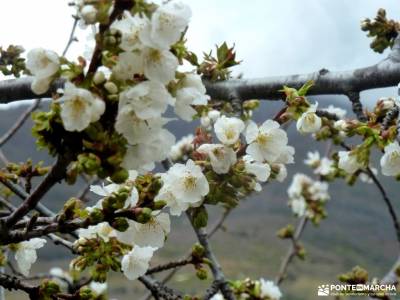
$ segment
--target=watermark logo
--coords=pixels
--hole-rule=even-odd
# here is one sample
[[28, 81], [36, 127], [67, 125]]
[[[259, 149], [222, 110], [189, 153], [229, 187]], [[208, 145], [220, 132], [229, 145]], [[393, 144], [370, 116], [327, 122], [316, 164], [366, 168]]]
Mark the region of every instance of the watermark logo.
[[383, 296], [396, 296], [397, 294], [396, 285], [374, 284], [356, 284], [352, 285], [348, 284], [323, 284], [318, 286], [317, 293], [318, 296], [367, 296], [371, 297], [376, 296], [382, 297]]
[[319, 287], [318, 285], [318, 290], [317, 295], [320, 296], [329, 296], [330, 292], [330, 289], [329, 285], [320, 285]]

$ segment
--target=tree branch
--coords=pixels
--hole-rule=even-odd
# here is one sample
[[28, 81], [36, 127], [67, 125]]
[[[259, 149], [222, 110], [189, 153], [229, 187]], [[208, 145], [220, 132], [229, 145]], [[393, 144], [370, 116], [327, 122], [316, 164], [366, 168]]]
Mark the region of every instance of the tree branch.
[[219, 288], [225, 299], [230, 300], [234, 300], [235, 298], [230, 287], [228, 282], [226, 281], [225, 276], [219, 263], [212, 250], [208, 240], [208, 235], [205, 228], [196, 228], [193, 223], [193, 221], [189, 213], [187, 211], [187, 215], [197, 236], [199, 243], [204, 247], [205, 251], [205, 257], [209, 259], [211, 263], [210, 266], [212, 272], [215, 280], [219, 284]]
[[[211, 228], [208, 234], [208, 238], [210, 239], [222, 226], [226, 219], [229, 215], [232, 210], [227, 208], [224, 212]], [[165, 284], [172, 279], [177, 272], [178, 272], [181, 267], [182, 266], [178, 266], [171, 270], [161, 281], [162, 284]], [[141, 299], [145, 300], [149, 300], [151, 298], [151, 294], [147, 294]], [[191, 251], [190, 253], [182, 260], [188, 260], [191, 256]], [[212, 297], [213, 295], [209, 296]]]
[[148, 276], [140, 276], [138, 280], [144, 284], [147, 289], [151, 292], [153, 296], [156, 300], [161, 299], [174, 300], [178, 300], [183, 299], [182, 295], [179, 292], [167, 287], [158, 281]]
[[40, 99], [37, 99], [20, 117], [15, 123], [0, 139], [0, 147], [4, 145], [8, 140], [12, 138], [15, 133], [22, 127], [25, 122], [29, 117], [34, 110], [38, 107], [40, 103]]
[[297, 252], [297, 248], [298, 246], [297, 244], [303, 232], [307, 222], [307, 217], [303, 216], [300, 221], [297, 227], [293, 237], [292, 239], [292, 243], [280, 267], [279, 272], [274, 282], [278, 285], [283, 281], [286, 275], [286, 272], [289, 265], [292, 260], [295, 256]]
[[[374, 65], [353, 70], [332, 72], [325, 69], [312, 73], [249, 79], [232, 79], [218, 82], [204, 81], [208, 93], [212, 98], [230, 100], [234, 94], [234, 99], [238, 100], [259, 99], [279, 100], [284, 96], [280, 91], [284, 85], [295, 88], [299, 88], [308, 81], [313, 80], [315, 85], [309, 90], [308, 95], [331, 95], [336, 94], [343, 95], [347, 95], [351, 92], [358, 93], [365, 90], [395, 86], [400, 82], [400, 35], [399, 35], [391, 52], [387, 58]], [[32, 99], [36, 97], [30, 89], [32, 78], [28, 78], [15, 79], [0, 81], [0, 103], [8, 103], [20, 100]], [[64, 80], [60, 79], [55, 81], [48, 92], [41, 96], [45, 97], [50, 97], [59, 88], [63, 86]], [[97, 53], [95, 57], [98, 57], [98, 50]]]
[[31, 300], [32, 299], [38, 299], [38, 296], [39, 288], [35, 286], [32, 286], [24, 282], [19, 278], [14, 276], [11, 276], [6, 274], [0, 273], [0, 285], [7, 289], [11, 291], [14, 290], [21, 290], [28, 294]]
[[[11, 190], [17, 196], [24, 201], [29, 197], [29, 194], [22, 189], [19, 185], [13, 183], [2, 178], [0, 178], [0, 182], [5, 186]], [[35, 208], [38, 212], [44, 216], [50, 217], [54, 217], [56, 214], [48, 208], [39, 202]]]
[[65, 56], [67, 53], [72, 43], [77, 40], [75, 36], [75, 31], [80, 17], [73, 15], [74, 20], [72, 28], [70, 33], [69, 38], [65, 47], [62, 53], [62, 56], [66, 57]]
[[399, 247], [400, 245], [400, 226], [398, 218], [393, 205], [385, 190], [383, 186], [375, 175], [368, 166], [367, 171], [367, 172], [370, 177], [379, 190], [385, 203], [387, 207], [393, 223], [396, 233], [397, 239], [399, 243]]
[[193, 262], [192, 256], [188, 258], [182, 259], [177, 261], [171, 262], [151, 268], [147, 270], [146, 275], [149, 275], [172, 269], [175, 269], [183, 266], [194, 263]]
[[70, 161], [66, 158], [60, 155], [56, 162], [53, 166], [51, 170], [44, 179], [32, 193], [29, 197], [25, 199], [23, 203], [9, 216], [5, 220], [4, 225], [5, 223], [6, 228], [10, 228], [31, 210], [35, 208], [38, 203], [51, 187], [59, 181], [63, 179], [65, 175], [66, 169]]

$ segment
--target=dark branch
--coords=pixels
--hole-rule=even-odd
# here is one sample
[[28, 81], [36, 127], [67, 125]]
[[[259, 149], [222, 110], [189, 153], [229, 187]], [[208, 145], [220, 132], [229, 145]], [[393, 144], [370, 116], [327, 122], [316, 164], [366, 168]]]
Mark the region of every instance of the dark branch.
[[0, 139], [0, 147], [2, 146], [13, 137], [14, 134], [22, 127], [25, 122], [29, 117], [34, 110], [38, 107], [40, 103], [40, 99], [37, 99], [20, 117], [15, 123]]
[[23, 203], [5, 220], [5, 224], [7, 228], [11, 227], [17, 222], [23, 218], [30, 210], [34, 209], [39, 202], [51, 187], [64, 178], [67, 167], [70, 161], [66, 158], [61, 156], [57, 160], [51, 170], [45, 178], [38, 186], [29, 197], [25, 199]]
[[307, 217], [305, 216], [303, 217], [302, 217], [296, 229], [296, 230], [292, 239], [292, 243], [284, 259], [281, 264], [278, 275], [277, 276], [275, 280], [276, 284], [279, 285], [284, 279], [285, 278], [287, 269], [290, 263], [296, 255], [298, 247], [298, 240], [300, 239], [306, 225], [307, 221]]
[[226, 281], [225, 276], [219, 263], [212, 250], [208, 240], [208, 235], [205, 228], [196, 228], [192, 222], [192, 219], [189, 213], [187, 213], [188, 217], [197, 236], [199, 243], [204, 247], [205, 251], [205, 257], [209, 259], [211, 263], [210, 266], [213, 276], [215, 280], [219, 284], [219, 288], [225, 299], [230, 300], [234, 300], [235, 298], [231, 289], [228, 282]]

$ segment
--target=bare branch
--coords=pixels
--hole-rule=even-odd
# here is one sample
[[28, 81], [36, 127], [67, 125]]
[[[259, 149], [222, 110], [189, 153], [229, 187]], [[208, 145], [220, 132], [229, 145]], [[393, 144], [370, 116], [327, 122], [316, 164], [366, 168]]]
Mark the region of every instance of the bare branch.
[[40, 99], [36, 99], [33, 105], [28, 108], [20, 117], [15, 123], [0, 139], [0, 147], [4, 145], [9, 139], [11, 139], [14, 134], [22, 127], [25, 122], [29, 117], [34, 110], [38, 107], [40, 103]]
[[[219, 229], [221, 229], [226, 219], [229, 215], [232, 210], [227, 208], [224, 212], [216, 222], [211, 228], [208, 234], [208, 238], [210, 239]], [[178, 266], [171, 270], [161, 281], [162, 285], [170, 281], [179, 270], [182, 266]], [[148, 300], [152, 297], [150, 293], [142, 298], [144, 300]], [[187, 260], [191, 257], [191, 253], [189, 253], [183, 260]], [[209, 296], [212, 297], [212, 296], [213, 295]], [[206, 295], [208, 294], [207, 292]]]
[[73, 25], [71, 30], [69, 38], [65, 47], [62, 53], [62, 56], [65, 56], [67, 53], [70, 47], [75, 40], [76, 42], [75, 32], [79, 19], [79, 17], [77, 16], [72, 16], [74, 19]]
[[167, 287], [158, 281], [148, 276], [140, 276], [138, 280], [144, 284], [147, 289], [151, 292], [153, 296], [156, 300], [160, 299], [177, 300], [183, 299], [182, 295], [179, 292]]
[[32, 286], [24, 282], [19, 278], [14, 276], [10, 276], [2, 273], [0, 273], [0, 285], [7, 289], [11, 291], [14, 290], [21, 290], [27, 293], [30, 297], [30, 299], [38, 299], [38, 294], [39, 290], [38, 287]]
[[45, 178], [39, 185], [32, 193], [29, 197], [25, 199], [23, 203], [5, 220], [5, 225], [9, 228], [11, 227], [31, 210], [35, 208], [38, 203], [51, 187], [63, 178], [70, 160], [66, 158], [61, 156], [60, 156], [50, 171]]
[[148, 272], [147, 270], [146, 275], [149, 275], [172, 269], [175, 269], [183, 266], [194, 263], [193, 262], [192, 256], [188, 258], [184, 259], [172, 262], [171, 262], [161, 265], [148, 269]]
[[205, 228], [196, 228], [193, 223], [193, 220], [188, 212], [187, 215], [197, 236], [199, 243], [204, 247], [205, 251], [205, 257], [209, 259], [211, 263], [210, 266], [215, 281], [219, 283], [219, 287], [225, 299], [229, 300], [233, 300], [235, 299], [232, 291], [230, 287], [228, 282], [226, 281], [225, 276], [219, 263], [212, 250], [208, 240], [208, 235]]
[[292, 260], [295, 256], [297, 252], [298, 244], [297, 244], [303, 232], [307, 222], [307, 217], [303, 216], [300, 221], [297, 227], [293, 237], [292, 239], [292, 243], [284, 259], [281, 264], [278, 274], [274, 282], [278, 285], [283, 281], [286, 275], [286, 272], [289, 265]]
[[387, 207], [393, 223], [396, 233], [397, 239], [400, 246], [400, 226], [398, 218], [391, 200], [390, 199], [387, 194], [383, 186], [375, 175], [368, 166], [367, 171], [367, 172], [370, 177], [379, 190], [385, 203]]
[[[29, 197], [29, 194], [22, 189], [19, 185], [13, 183], [2, 178], [0, 178], [0, 182], [8, 188], [16, 195], [20, 198], [20, 199], [25, 200]], [[39, 202], [35, 208], [38, 212], [45, 216], [50, 217], [54, 217], [55, 213]]]
[[[269, 77], [249, 79], [232, 79], [224, 81], [216, 82], [205, 81], [207, 92], [212, 98], [230, 100], [234, 94], [234, 99], [239, 100], [258, 99], [279, 100], [284, 96], [280, 91], [284, 85], [299, 88], [308, 81], [313, 80], [315, 85], [308, 92], [309, 95], [331, 95], [336, 94], [347, 95], [351, 92], [358, 93], [365, 90], [395, 86], [400, 82], [400, 34], [396, 40], [395, 45], [387, 58], [374, 65], [353, 70], [332, 72], [325, 69], [309, 74]], [[0, 103], [9, 103], [15, 101], [35, 98], [36, 96], [30, 89], [32, 78], [23, 78], [0, 81]], [[54, 82], [48, 92], [42, 95], [42, 97], [50, 97], [58, 88], [63, 86], [65, 80], [59, 79]]]
[[367, 119], [363, 111], [363, 107], [361, 102], [360, 99], [360, 94], [359, 92], [349, 91], [347, 94], [347, 95], [349, 99], [352, 104], [352, 109], [358, 120], [362, 122], [366, 122], [367, 120]]

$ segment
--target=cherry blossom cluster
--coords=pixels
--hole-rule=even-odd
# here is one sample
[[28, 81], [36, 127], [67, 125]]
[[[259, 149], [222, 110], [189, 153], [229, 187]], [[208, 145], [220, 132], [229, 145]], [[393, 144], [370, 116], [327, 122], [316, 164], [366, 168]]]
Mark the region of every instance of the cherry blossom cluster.
[[326, 217], [324, 206], [326, 202], [330, 197], [328, 193], [328, 184], [325, 182], [317, 181], [312, 179], [306, 175], [301, 173], [298, 173], [293, 176], [292, 182], [288, 189], [288, 195], [290, 200], [289, 204], [292, 209], [293, 213], [297, 216], [301, 217], [305, 216], [317, 224], [322, 218]]
[[[279, 288], [273, 281], [262, 278], [258, 280], [252, 280], [247, 278], [243, 280], [233, 281], [231, 284], [234, 292], [237, 297], [237, 299], [242, 300], [246, 299], [251, 300], [281, 300], [282, 294]], [[215, 300], [222, 300], [225, 298], [220, 294], [216, 294], [210, 299]]]
[[[337, 165], [332, 161], [326, 158], [319, 159], [317, 156], [310, 156], [308, 165], [314, 165], [316, 174], [326, 176], [333, 173], [335, 167], [337, 167], [350, 177], [349, 183], [353, 181], [352, 177], [361, 176], [363, 181], [369, 180], [365, 174], [368, 167], [375, 173], [374, 168], [370, 166], [370, 153], [374, 145], [383, 152], [380, 162], [381, 170], [383, 175], [399, 177], [400, 173], [400, 147], [397, 138], [397, 125], [399, 104], [397, 100], [393, 98], [380, 98], [373, 111], [367, 113], [367, 122], [349, 119], [344, 119], [346, 115], [346, 111], [342, 109], [331, 106], [321, 110], [322, 114], [317, 112], [318, 103], [310, 104], [305, 95], [311, 84], [307, 84], [298, 91], [294, 89], [286, 87], [284, 88], [287, 98], [288, 108], [282, 118], [285, 120], [289, 118], [297, 120], [297, 129], [301, 134], [310, 133], [318, 140], [332, 139], [337, 144], [341, 144], [346, 137], [359, 136], [363, 139], [362, 143], [349, 150], [338, 151], [335, 161], [337, 161]], [[327, 112], [333, 118], [325, 117], [323, 112]]]

